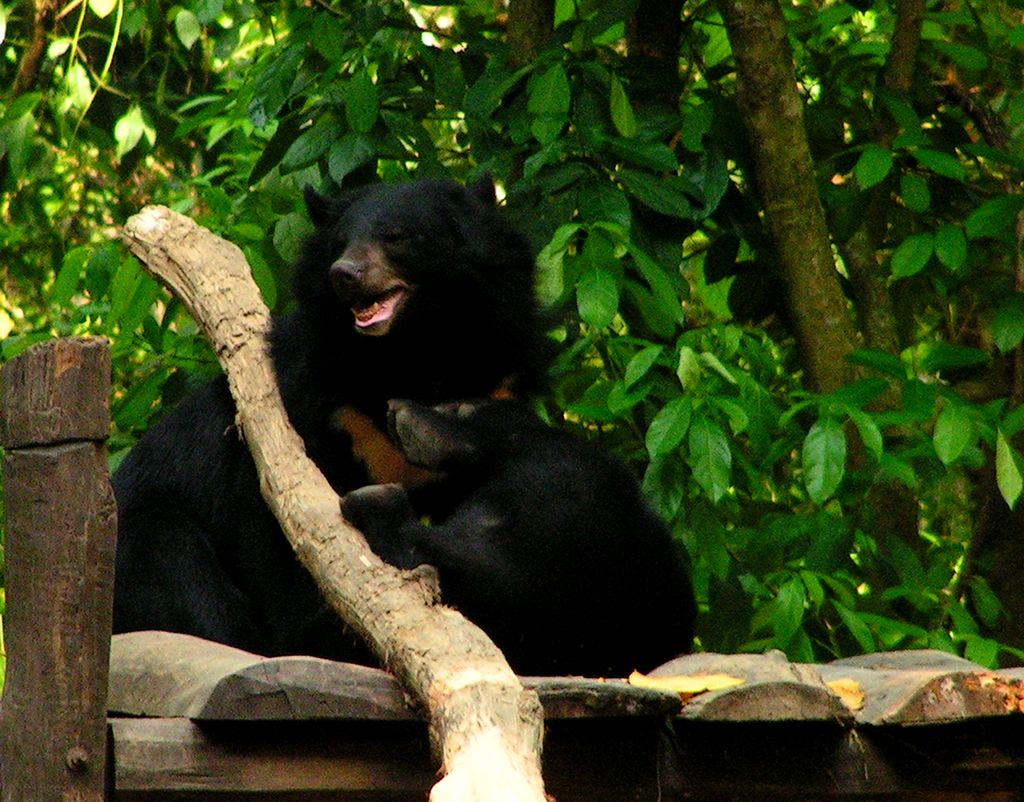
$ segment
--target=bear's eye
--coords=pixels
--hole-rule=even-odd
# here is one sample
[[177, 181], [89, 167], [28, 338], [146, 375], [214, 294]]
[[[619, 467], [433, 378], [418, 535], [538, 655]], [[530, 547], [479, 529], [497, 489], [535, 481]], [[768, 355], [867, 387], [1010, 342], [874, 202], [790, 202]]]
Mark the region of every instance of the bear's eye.
[[386, 228], [381, 233], [381, 239], [386, 243], [396, 245], [406, 243], [412, 239], [412, 235], [408, 230], [399, 228]]

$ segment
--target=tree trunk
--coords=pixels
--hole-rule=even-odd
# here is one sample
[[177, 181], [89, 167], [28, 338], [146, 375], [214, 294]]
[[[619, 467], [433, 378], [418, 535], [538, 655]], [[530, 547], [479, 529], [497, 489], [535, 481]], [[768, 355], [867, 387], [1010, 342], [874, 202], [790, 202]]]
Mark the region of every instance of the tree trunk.
[[543, 716], [536, 693], [524, 690], [500, 652], [480, 630], [452, 609], [441, 606], [434, 571], [401, 572], [379, 560], [341, 515], [338, 497], [303, 451], [303, 445], [287, 419], [268, 358], [265, 339], [271, 321], [241, 251], [186, 218], [163, 207], [150, 207], [128, 221], [122, 236], [132, 251], [179, 296], [213, 345], [225, 369], [237, 409], [237, 420], [255, 459], [264, 496], [303, 564], [311, 572], [330, 604], [427, 709], [434, 748], [446, 776], [432, 789], [432, 802], [489, 800], [542, 802], [544, 798], [540, 767]]
[[[849, 277], [861, 330], [867, 345], [894, 354], [901, 350], [903, 343], [891, 294], [877, 257], [878, 251], [885, 246], [888, 233], [888, 214], [893, 205], [892, 194], [895, 182], [891, 177], [867, 192], [867, 203], [862, 224], [850, 239], [840, 246]], [[902, 100], [908, 100], [911, 92], [925, 6], [924, 0], [898, 0], [896, 7], [896, 21], [889, 55], [882, 79], [885, 90]], [[896, 122], [880, 102], [876, 102], [876, 144], [888, 149], [898, 133]]]
[[526, 64], [535, 59], [540, 51], [549, 41], [553, 33], [555, 5], [554, 0], [509, 0], [509, 7], [507, 27], [507, 38], [514, 62], [518, 64]]
[[719, 4], [738, 68], [737, 101], [746, 123], [757, 185], [776, 252], [785, 290], [785, 299], [808, 385], [821, 392], [833, 391], [856, 374], [843, 357], [857, 346], [856, 334], [836, 272], [826, 220], [818, 192], [804, 124], [802, 100], [797, 90], [792, 57], [782, 12], [777, 0], [722, 0]]
[[651, 89], [651, 94], [661, 102], [677, 109], [682, 86], [679, 71], [683, 0], [640, 0], [633, 15], [627, 22], [627, 48], [630, 61], [634, 63], [634, 68], [644, 76], [643, 83]]

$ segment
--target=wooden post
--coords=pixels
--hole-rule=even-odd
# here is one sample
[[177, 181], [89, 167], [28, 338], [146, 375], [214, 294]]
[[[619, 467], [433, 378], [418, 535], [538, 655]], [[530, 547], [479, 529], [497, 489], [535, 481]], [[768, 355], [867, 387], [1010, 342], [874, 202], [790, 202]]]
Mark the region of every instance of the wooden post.
[[8, 663], [0, 723], [3, 769], [2, 802], [74, 800], [78, 802], [98, 802], [106, 798], [106, 706], [117, 512], [108, 476], [105, 442], [109, 429], [110, 354], [107, 341], [96, 339], [64, 339], [38, 344], [4, 366], [0, 379], [0, 441], [5, 449], [3, 466], [6, 516], [7, 600], [5, 623]]

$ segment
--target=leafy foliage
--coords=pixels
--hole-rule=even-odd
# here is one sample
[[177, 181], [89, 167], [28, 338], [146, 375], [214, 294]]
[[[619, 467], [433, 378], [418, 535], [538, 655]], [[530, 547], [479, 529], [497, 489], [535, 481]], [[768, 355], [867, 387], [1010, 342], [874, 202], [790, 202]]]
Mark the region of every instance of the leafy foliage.
[[[866, 346], [850, 352], [864, 377], [826, 395], [804, 388], [740, 117], [733, 102], [733, 55], [714, 4], [686, 4], [678, 85], [668, 91], [646, 61], [632, 54], [626, 24], [636, 0], [559, 1], [552, 38], [528, 64], [509, 51], [493, 3], [471, 0], [458, 4], [193, 0], [179, 4], [94, 0], [69, 8], [49, 32], [43, 68], [34, 83], [5, 97], [0, 111], [4, 280], [0, 297], [1, 354], [6, 360], [39, 338], [85, 332], [110, 336], [115, 348], [114, 462], [169, 404], [217, 366], [192, 322], [114, 241], [117, 225], [146, 202], [168, 203], [242, 246], [270, 307], [287, 308], [287, 267], [309, 227], [299, 201], [305, 183], [326, 188], [440, 173], [467, 180], [490, 170], [504, 186], [505, 202], [539, 247], [539, 296], [555, 312], [561, 348], [546, 409], [551, 421], [604, 441], [633, 461], [653, 502], [670, 521], [690, 556], [702, 606], [700, 644], [710, 650], [779, 648], [806, 661], [877, 649], [935, 646], [990, 664], [1024, 656], [1024, 643], [998, 642], [1005, 611], [975, 556], [975, 517], [986, 470], [1010, 508], [1024, 492], [1020, 392], [1013, 389], [1024, 332], [1024, 267], [1019, 263], [1021, 200], [1022, 25], [1013, 3], [948, 3], [925, 14], [914, 86], [905, 94], [884, 87], [897, 18], [887, 1], [785, 4], [820, 190]], [[860, 265], [852, 246], [868, 231], [871, 272], [886, 289], [898, 344], [876, 347], [873, 301], [853, 287]], [[32, 34], [32, 9], [23, 3], [8, 10], [4, 76], [11, 85]], [[909, 499], [912, 526], [900, 528], [887, 498]]]

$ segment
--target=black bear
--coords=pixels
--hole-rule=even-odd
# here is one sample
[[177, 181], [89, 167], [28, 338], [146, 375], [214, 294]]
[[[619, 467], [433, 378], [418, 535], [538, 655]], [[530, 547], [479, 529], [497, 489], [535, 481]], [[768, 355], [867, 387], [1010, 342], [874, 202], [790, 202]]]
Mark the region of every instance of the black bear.
[[444, 601], [458, 608], [490, 635], [519, 674], [622, 676], [637, 667], [648, 670], [690, 649], [695, 611], [691, 587], [667, 528], [642, 499], [636, 480], [622, 463], [595, 445], [546, 426], [525, 404], [514, 400], [490, 400], [432, 408], [406, 401], [392, 402], [389, 417], [391, 434], [411, 462], [436, 472], [454, 506], [431, 525], [422, 522], [401, 485], [368, 486], [347, 495], [341, 504], [346, 517], [362, 530], [378, 556], [404, 569], [428, 563], [438, 570]]
[[[387, 439], [387, 402], [398, 397], [433, 406], [458, 398], [527, 395], [541, 385], [549, 350], [534, 302], [534, 262], [530, 246], [499, 212], [490, 178], [468, 187], [441, 180], [363, 187], [330, 199], [307, 190], [307, 205], [315, 227], [294, 270], [295, 312], [275, 320], [270, 349], [286, 410], [308, 453], [340, 494], [371, 483], [400, 482], [411, 487], [425, 478]], [[305, 653], [342, 659], [369, 659], [328, 608], [260, 497], [255, 466], [234, 425], [234, 405], [223, 377], [191, 394], [154, 426], [127, 456], [113, 478], [119, 517], [114, 619], [115, 631], [158, 629], [185, 632], [266, 655]], [[577, 593], [598, 596], [619, 578], [585, 575], [585, 554], [543, 555], [579, 565]], [[510, 577], [529, 574], [530, 565], [507, 566]], [[529, 628], [533, 622], [509, 620], [508, 625]], [[443, 495], [424, 490], [426, 500]]]

